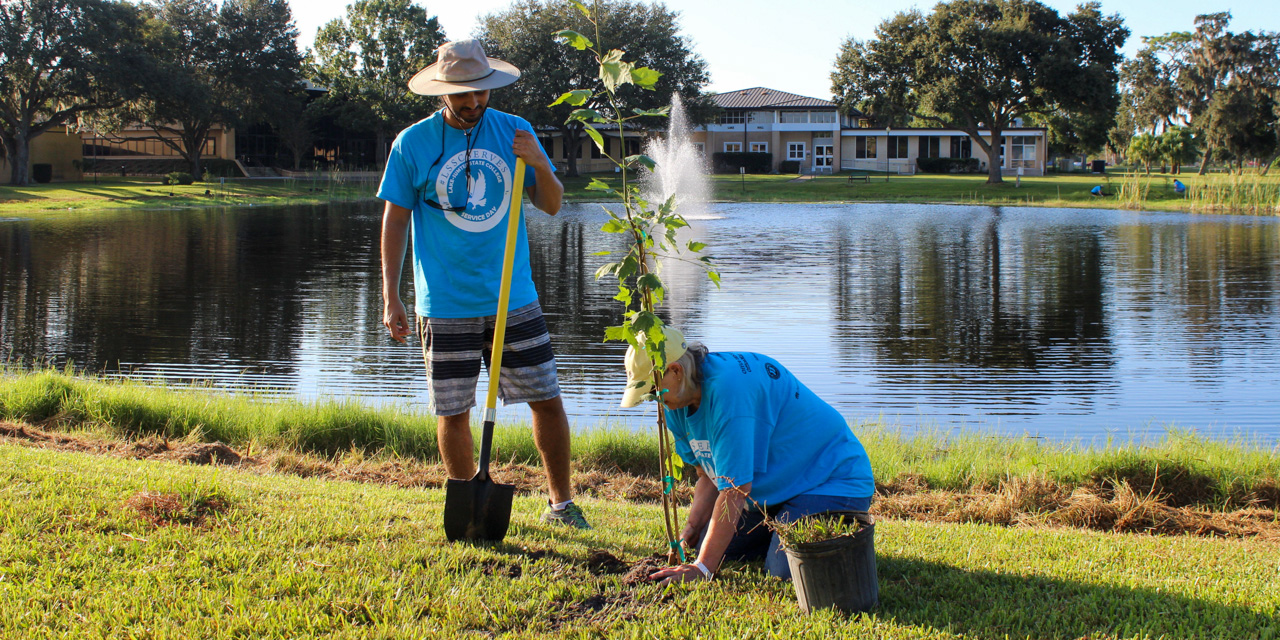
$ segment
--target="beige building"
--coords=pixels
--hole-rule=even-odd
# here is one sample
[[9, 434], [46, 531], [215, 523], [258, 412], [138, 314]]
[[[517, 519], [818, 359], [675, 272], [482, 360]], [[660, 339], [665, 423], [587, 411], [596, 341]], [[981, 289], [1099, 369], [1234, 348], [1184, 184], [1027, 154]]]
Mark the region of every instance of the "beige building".
[[[82, 179], [81, 143], [79, 135], [71, 131], [67, 126], [53, 128], [36, 137], [30, 141], [30, 174], [34, 180], [36, 175], [33, 169], [35, 165], [48, 164], [52, 169], [52, 180], [56, 182], [77, 181]], [[12, 170], [7, 158], [0, 158], [0, 183], [8, 183]]]
[[[82, 134], [84, 158], [92, 164], [102, 164], [112, 168], [104, 170], [112, 171], [115, 165], [124, 164], [129, 172], [128, 166], [154, 160], [182, 160], [181, 154], [161, 140], [154, 139], [157, 134], [150, 128], [134, 125], [105, 137], [89, 132]], [[201, 157], [234, 160], [236, 152], [234, 128], [214, 125], [206, 138]], [[166, 137], [177, 137], [167, 133]]]
[[[785, 161], [799, 162], [799, 173], [831, 173], [839, 171], [866, 171], [916, 173], [918, 158], [976, 158], [983, 173], [988, 165], [987, 155], [961, 130], [928, 128], [880, 129], [870, 128], [868, 119], [860, 114], [842, 115], [834, 102], [760, 87], [712, 95], [713, 100], [724, 110], [717, 122], [700, 128], [693, 134], [693, 141], [707, 154], [722, 152], [760, 152], [772, 154], [772, 169], [777, 172]], [[1004, 131], [999, 161], [1005, 174], [1043, 175], [1047, 161], [1046, 129], [1018, 127]]]
[[[579, 173], [610, 172], [615, 170], [615, 164], [601, 152], [592, 139], [584, 133], [576, 148], [576, 165]], [[604, 140], [608, 155], [617, 158], [642, 153], [643, 141], [651, 134], [641, 131], [627, 131], [625, 137], [626, 150], [623, 150], [623, 141], [614, 130], [598, 126]], [[538, 139], [559, 173], [567, 170], [569, 158], [569, 150], [558, 130], [553, 128], [540, 128]]]

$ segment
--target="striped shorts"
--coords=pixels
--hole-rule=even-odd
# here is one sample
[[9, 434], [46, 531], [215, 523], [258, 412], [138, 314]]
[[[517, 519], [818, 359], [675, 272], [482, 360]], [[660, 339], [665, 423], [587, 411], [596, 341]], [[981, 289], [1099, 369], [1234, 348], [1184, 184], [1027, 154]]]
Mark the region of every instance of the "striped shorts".
[[[417, 331], [422, 344], [429, 383], [431, 407], [435, 415], [446, 416], [461, 414], [476, 406], [476, 391], [482, 363], [489, 369], [496, 315], [478, 318], [418, 318]], [[560, 394], [550, 337], [539, 303], [535, 302], [509, 312], [504, 344], [498, 395], [505, 404], [537, 402], [554, 398]]]

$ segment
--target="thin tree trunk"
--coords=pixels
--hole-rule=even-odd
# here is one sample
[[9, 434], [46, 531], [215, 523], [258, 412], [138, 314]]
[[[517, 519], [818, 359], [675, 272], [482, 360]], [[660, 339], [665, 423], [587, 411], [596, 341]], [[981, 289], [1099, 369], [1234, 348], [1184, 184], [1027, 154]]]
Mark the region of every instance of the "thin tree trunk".
[[566, 173], [567, 177], [576, 177], [579, 175], [577, 165], [578, 151], [581, 146], [582, 138], [580, 134], [580, 130], [570, 127], [561, 127], [561, 134], [563, 147], [566, 158], [567, 168]]
[[1213, 149], [1212, 144], [1206, 146], [1203, 156], [1202, 161], [1199, 168], [1198, 175], [1206, 175]]

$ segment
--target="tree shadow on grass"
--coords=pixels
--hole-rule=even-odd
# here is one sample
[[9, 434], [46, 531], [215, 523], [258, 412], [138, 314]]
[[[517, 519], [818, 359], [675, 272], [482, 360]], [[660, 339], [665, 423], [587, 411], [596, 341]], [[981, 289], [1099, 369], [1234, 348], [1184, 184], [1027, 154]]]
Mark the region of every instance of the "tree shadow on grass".
[[1242, 639], [1253, 638], [1280, 638], [1280, 624], [1275, 615], [1161, 592], [1152, 589], [1115, 587], [1042, 577], [1000, 574], [988, 571], [972, 571], [930, 561], [882, 556], [877, 558], [880, 583], [880, 606], [875, 612], [880, 618], [904, 624], [941, 630], [973, 638], [996, 639], [1015, 637], [1062, 640], [1099, 636], [1192, 638], [1203, 637]]

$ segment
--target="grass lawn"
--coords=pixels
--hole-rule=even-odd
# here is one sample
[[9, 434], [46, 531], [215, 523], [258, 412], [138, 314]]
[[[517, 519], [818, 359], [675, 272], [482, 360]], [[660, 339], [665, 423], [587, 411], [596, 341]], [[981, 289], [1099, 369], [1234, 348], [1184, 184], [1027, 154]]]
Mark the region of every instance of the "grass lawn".
[[[746, 202], [855, 202], [859, 201], [1012, 205], [1063, 207], [1122, 208], [1133, 205], [1119, 200], [1120, 186], [1126, 182], [1148, 189], [1142, 208], [1156, 210], [1192, 210], [1193, 203], [1173, 192], [1173, 180], [1177, 178], [1194, 189], [1197, 185], [1218, 183], [1228, 179], [1216, 173], [1208, 176], [1159, 174], [1128, 176], [1117, 173], [1102, 175], [1078, 174], [1052, 174], [1041, 177], [1023, 177], [1019, 187], [1012, 176], [1000, 185], [987, 185], [985, 175], [891, 175], [887, 182], [883, 173], [870, 175], [868, 182], [849, 182], [847, 174], [814, 177], [800, 180], [794, 175], [712, 175], [713, 199], [720, 201]], [[584, 190], [592, 177], [599, 177], [616, 188], [621, 180], [611, 174], [606, 175], [564, 179], [567, 199], [588, 202], [601, 200], [600, 192]], [[1249, 176], [1246, 181], [1263, 183], [1273, 190], [1280, 189], [1280, 176], [1264, 177]], [[1090, 194], [1092, 188], [1101, 185], [1108, 196], [1099, 198]]]
[[[581, 500], [596, 530], [581, 532], [540, 524], [538, 497], [516, 497], [511, 530], [503, 543], [472, 545], [445, 543], [439, 522], [443, 492], [239, 472], [225, 468], [130, 460], [0, 445], [0, 636], [7, 638], [97, 637], [112, 638], [702, 637], [707, 638], [1280, 638], [1280, 547], [1261, 541], [1100, 533], [1072, 530], [881, 520], [876, 530], [882, 606], [870, 617], [799, 613], [791, 585], [767, 577], [759, 565], [729, 563], [715, 582], [666, 589], [625, 579], [626, 567], [661, 546], [659, 506], [621, 501]], [[597, 550], [606, 550], [624, 562], [603, 561]]]
[[317, 203], [372, 198], [377, 186], [375, 182], [294, 179], [213, 181], [171, 186], [161, 184], [159, 177], [104, 178], [97, 183], [87, 182], [40, 184], [26, 187], [0, 186], [0, 217], [11, 216], [31, 217], [42, 214], [107, 209], [228, 206]]
[[[1207, 211], [1219, 200], [1231, 200], [1220, 192], [1234, 179], [1217, 173], [1202, 177], [1191, 173], [1175, 176], [1193, 189], [1211, 185], [1216, 189], [1211, 198], [1187, 199], [1173, 193], [1173, 174], [1128, 175], [1117, 172], [1103, 176], [1084, 174], [1053, 174], [1042, 177], [1023, 177], [1020, 188], [1011, 177], [1001, 185], [986, 185], [986, 175], [892, 175], [886, 182], [884, 174], [871, 174], [869, 182], [848, 182], [847, 175], [821, 176], [797, 180], [795, 175], [711, 175], [713, 200], [736, 202], [906, 202]], [[0, 186], [0, 216], [26, 217], [103, 209], [305, 204], [372, 199], [377, 189], [376, 181], [306, 180], [238, 180], [225, 183], [214, 182], [172, 187], [161, 185], [158, 178], [104, 178], [99, 182], [61, 183], [23, 187]], [[1250, 192], [1226, 187], [1248, 204], [1260, 198], [1264, 210], [1280, 213], [1280, 173], [1266, 177], [1250, 176], [1241, 179]], [[566, 202], [597, 202], [607, 199], [604, 193], [584, 189], [596, 177], [615, 187], [621, 182], [615, 173], [562, 178], [566, 188]], [[1095, 186], [1102, 185], [1108, 196], [1097, 198], [1088, 192]]]

